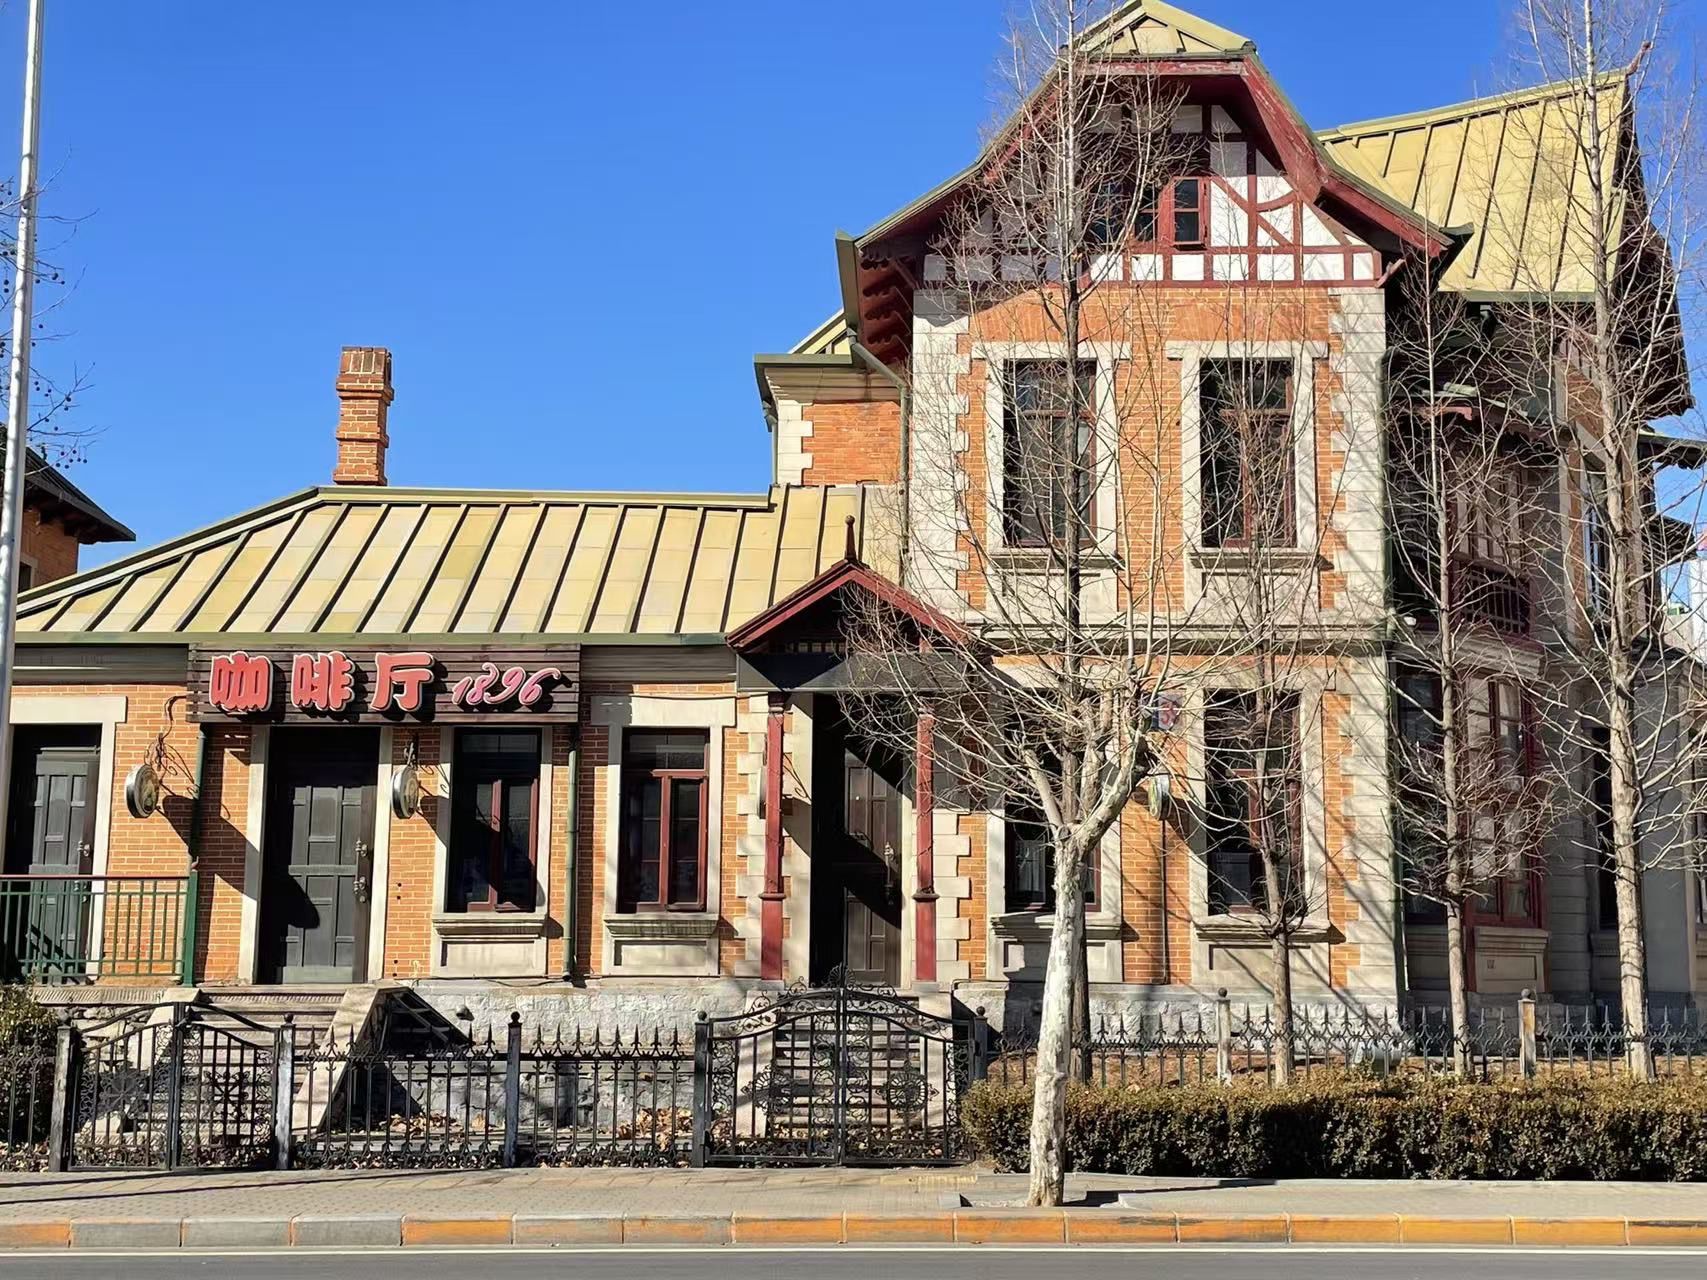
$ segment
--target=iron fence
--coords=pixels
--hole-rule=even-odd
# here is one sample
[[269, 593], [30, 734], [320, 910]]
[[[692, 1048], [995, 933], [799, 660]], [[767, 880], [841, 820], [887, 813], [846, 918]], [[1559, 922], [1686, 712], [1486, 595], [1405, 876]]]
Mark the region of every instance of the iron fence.
[[[1338, 1007], [1296, 1008], [1289, 1031], [1293, 1078], [1306, 1080], [1319, 1073], [1454, 1076], [1461, 1050], [1469, 1077], [1482, 1080], [1605, 1075], [1624, 1073], [1631, 1040], [1616, 1009], [1548, 1005], [1525, 999], [1514, 1005], [1473, 1010], [1461, 1036], [1455, 1035], [1448, 1011], [1434, 1006], [1371, 1011]], [[1091, 1084], [1119, 1087], [1149, 1084], [1273, 1083], [1288, 1033], [1269, 1006], [1235, 1005], [1224, 998], [1207, 1006], [1157, 1010], [1095, 1019], [1088, 1041]], [[1701, 1010], [1659, 1006], [1652, 1010], [1647, 1038], [1660, 1076], [1691, 1075], [1707, 1067], [1707, 1026]], [[1039, 1030], [1033, 1021], [1025, 1020], [986, 1032], [979, 1059], [985, 1077], [1006, 1084], [1025, 1084], [1034, 1072]], [[1076, 1036], [1073, 1046], [1081, 1062], [1087, 1040]]]
[[71, 1040], [75, 1050], [63, 1069], [65, 1100], [61, 1105], [65, 1131], [56, 1156], [74, 1168], [249, 1168], [267, 1165], [273, 1158], [274, 1032], [233, 1014], [224, 1015], [235, 1025], [221, 1026], [198, 1020], [189, 1005], [129, 1008], [76, 1030]]
[[11, 1028], [11, 1035], [0, 1050], [0, 1140], [0, 1171], [39, 1171], [48, 1168], [54, 1097], [54, 1080], [57, 1043], [50, 1027], [44, 1034], [33, 1028]]
[[290, 1120], [291, 1157], [296, 1164], [351, 1166], [650, 1165], [687, 1164], [692, 1147], [693, 1045], [678, 1032], [526, 1030], [514, 1014], [502, 1033], [486, 1032], [398, 1050], [350, 1038], [322, 1042], [294, 1059], [294, 1086]]
[[[737, 1017], [698, 1020], [693, 1029], [606, 1030], [525, 1028], [518, 1014], [496, 1029], [474, 1033], [427, 1025], [331, 1036], [179, 1004], [111, 1009], [97, 1021], [32, 1026], [0, 1047], [0, 1169], [91, 1168], [598, 1165], [680, 1166], [703, 1163], [945, 1162], [962, 1157], [957, 1111], [965, 1086], [977, 1078], [1022, 1085], [1035, 1074], [1037, 1028], [1021, 1019], [995, 1030], [978, 1017], [936, 1018], [889, 995], [843, 991], [790, 991]], [[1447, 1075], [1459, 1044], [1477, 1080], [1606, 1075], [1623, 1072], [1629, 1041], [1616, 1011], [1521, 1002], [1477, 1011], [1459, 1035], [1438, 1007], [1375, 1011], [1299, 1007], [1289, 1035], [1293, 1074]], [[1273, 1082], [1287, 1039], [1267, 1006], [1236, 1006], [1226, 997], [1202, 1005], [1098, 1019], [1088, 1040], [1091, 1082], [1106, 1086]], [[1699, 1010], [1655, 1008], [1648, 1039], [1662, 1076], [1707, 1071], [1707, 1026]]]

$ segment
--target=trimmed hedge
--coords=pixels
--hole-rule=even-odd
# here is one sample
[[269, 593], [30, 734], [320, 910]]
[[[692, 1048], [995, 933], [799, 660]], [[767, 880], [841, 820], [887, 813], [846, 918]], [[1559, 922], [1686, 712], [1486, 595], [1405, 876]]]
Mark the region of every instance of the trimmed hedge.
[[[1339, 1077], [1280, 1089], [1252, 1086], [1145, 1086], [1122, 1089], [1074, 1086], [1068, 1093], [1067, 1168], [1093, 1172], [1248, 1177], [1707, 1180], [1707, 1078], [1682, 1078], [1644, 1086], [1615, 1078], [1507, 1084]], [[962, 1108], [962, 1122], [977, 1154], [1006, 1172], [1026, 1169], [1032, 1089], [984, 1082], [974, 1087]]]

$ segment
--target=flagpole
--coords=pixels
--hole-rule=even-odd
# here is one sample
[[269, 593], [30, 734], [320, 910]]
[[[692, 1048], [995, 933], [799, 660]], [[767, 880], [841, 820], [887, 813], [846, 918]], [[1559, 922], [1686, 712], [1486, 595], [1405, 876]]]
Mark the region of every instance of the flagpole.
[[38, 187], [39, 120], [44, 0], [29, 0], [22, 139], [18, 184], [18, 211], [14, 263], [13, 299], [3, 486], [0, 490], [0, 822], [10, 790], [11, 762], [11, 706], [15, 669], [15, 626], [23, 516], [23, 499], [27, 475], [30, 374]]

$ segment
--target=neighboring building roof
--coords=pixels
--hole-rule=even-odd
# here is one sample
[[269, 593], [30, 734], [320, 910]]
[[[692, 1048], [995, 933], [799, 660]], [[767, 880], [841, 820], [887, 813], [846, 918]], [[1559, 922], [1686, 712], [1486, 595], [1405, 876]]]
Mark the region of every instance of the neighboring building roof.
[[503, 635], [653, 643], [710, 642], [788, 595], [843, 557], [852, 517], [854, 542], [865, 560], [893, 560], [871, 532], [871, 487], [790, 487], [755, 496], [544, 493], [386, 488], [318, 488], [42, 589], [23, 602], [18, 619], [19, 641], [179, 643], [264, 636], [311, 636], [329, 644], [340, 640]]
[[[30, 448], [27, 457], [26, 502], [40, 510], [44, 516], [58, 520], [82, 543], [133, 541], [136, 535], [97, 504], [36, 449]], [[4, 457], [4, 446], [0, 443], [0, 458]]]
[[[1585, 197], [1588, 168], [1581, 139], [1588, 120], [1585, 83], [1576, 80], [1384, 119], [1344, 125], [1318, 134], [1335, 161], [1368, 179], [1436, 224], [1474, 226], [1475, 233], [1441, 278], [1442, 288], [1473, 294], [1578, 294], [1592, 292], [1592, 245], [1600, 239], [1587, 223]], [[1613, 184], [1627, 88], [1623, 72], [1603, 77], [1597, 99], [1606, 136], [1604, 185], [1618, 205], [1612, 211], [1616, 226], [1624, 196]]]
[[791, 348], [789, 354], [817, 356], [821, 355], [846, 354], [849, 350], [851, 335], [846, 323], [846, 316], [839, 311], [827, 319], [814, 330]]

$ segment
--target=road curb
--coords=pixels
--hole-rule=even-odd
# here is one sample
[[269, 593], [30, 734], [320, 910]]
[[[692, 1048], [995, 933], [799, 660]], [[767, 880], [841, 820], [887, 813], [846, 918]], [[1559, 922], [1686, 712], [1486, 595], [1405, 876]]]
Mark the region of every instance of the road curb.
[[103, 1217], [0, 1221], [0, 1250], [328, 1247], [657, 1246], [811, 1246], [838, 1245], [1087, 1246], [1231, 1243], [1408, 1246], [1460, 1245], [1554, 1247], [1661, 1246], [1707, 1248], [1707, 1219], [1466, 1217], [1390, 1214], [1338, 1215], [1202, 1215], [1135, 1212], [1127, 1209], [985, 1208], [917, 1212], [817, 1214], [728, 1213], [699, 1215], [573, 1213], [558, 1215], [303, 1214], [292, 1217], [197, 1216], [182, 1218]]

